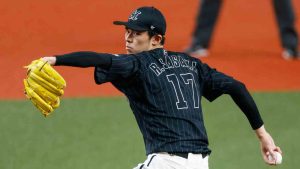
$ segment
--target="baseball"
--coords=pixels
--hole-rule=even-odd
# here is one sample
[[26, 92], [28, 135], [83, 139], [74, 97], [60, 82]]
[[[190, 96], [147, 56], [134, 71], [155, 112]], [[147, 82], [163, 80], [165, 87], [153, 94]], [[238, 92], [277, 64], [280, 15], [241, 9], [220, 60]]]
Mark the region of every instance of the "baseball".
[[282, 155], [278, 152], [274, 152], [275, 157], [273, 158], [270, 154], [268, 157], [269, 161], [275, 161], [275, 165], [281, 164], [282, 162]]

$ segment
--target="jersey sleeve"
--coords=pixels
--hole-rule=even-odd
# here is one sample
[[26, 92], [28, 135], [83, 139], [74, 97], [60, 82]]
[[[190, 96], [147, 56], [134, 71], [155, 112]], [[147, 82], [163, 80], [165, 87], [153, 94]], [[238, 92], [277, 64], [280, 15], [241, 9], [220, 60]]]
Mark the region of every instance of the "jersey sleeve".
[[125, 80], [130, 77], [132, 76], [138, 71], [139, 65], [138, 59], [133, 55], [116, 55], [112, 57], [112, 60], [110, 68], [106, 69], [101, 68], [103, 67], [96, 66], [94, 72], [94, 77], [95, 81], [97, 84], [101, 84], [107, 82], [112, 82], [118, 80]]
[[230, 88], [235, 81], [233, 78], [210, 67], [206, 64], [200, 63], [199, 70], [200, 68], [200, 73], [202, 77], [201, 77], [203, 85], [203, 95], [207, 100], [212, 101], [214, 100], [223, 94], [228, 93], [228, 90], [230, 90]]

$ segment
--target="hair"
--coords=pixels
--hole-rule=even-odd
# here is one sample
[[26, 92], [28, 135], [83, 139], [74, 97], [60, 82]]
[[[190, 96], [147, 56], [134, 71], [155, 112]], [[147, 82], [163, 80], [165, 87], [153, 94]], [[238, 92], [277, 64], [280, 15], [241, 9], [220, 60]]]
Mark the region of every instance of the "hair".
[[164, 45], [165, 43], [165, 36], [157, 33], [153, 31], [147, 31], [150, 38], [150, 40], [153, 36], [157, 35], [161, 35], [162, 36], [162, 40], [160, 42], [161, 45]]

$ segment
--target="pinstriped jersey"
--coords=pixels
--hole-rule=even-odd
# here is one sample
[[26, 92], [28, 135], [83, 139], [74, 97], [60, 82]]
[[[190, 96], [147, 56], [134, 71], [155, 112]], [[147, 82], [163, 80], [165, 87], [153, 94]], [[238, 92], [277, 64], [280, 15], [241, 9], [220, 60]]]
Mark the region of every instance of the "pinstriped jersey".
[[202, 96], [211, 101], [226, 92], [226, 84], [231, 83], [234, 79], [211, 68], [197, 59], [189, 56], [183, 53], [178, 53], [164, 50], [163, 48], [156, 49], [136, 54], [124, 55], [120, 55], [112, 58], [112, 65], [108, 71], [96, 66], [94, 76], [97, 84], [111, 82], [115, 87], [126, 95], [143, 137], [147, 154], [159, 152], [167, 152], [171, 153], [180, 152], [205, 153], [210, 153], [208, 146], [208, 140], [204, 124], [201, 103]]

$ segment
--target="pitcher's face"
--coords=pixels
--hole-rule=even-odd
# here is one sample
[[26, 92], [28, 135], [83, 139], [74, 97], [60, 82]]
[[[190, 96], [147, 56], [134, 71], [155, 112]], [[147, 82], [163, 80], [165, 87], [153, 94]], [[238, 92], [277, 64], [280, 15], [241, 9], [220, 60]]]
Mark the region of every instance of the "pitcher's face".
[[125, 36], [126, 48], [127, 54], [132, 54], [139, 53], [144, 51], [148, 51], [152, 49], [151, 40], [153, 38], [150, 38], [148, 32], [146, 31], [137, 31], [127, 28], [126, 29]]

